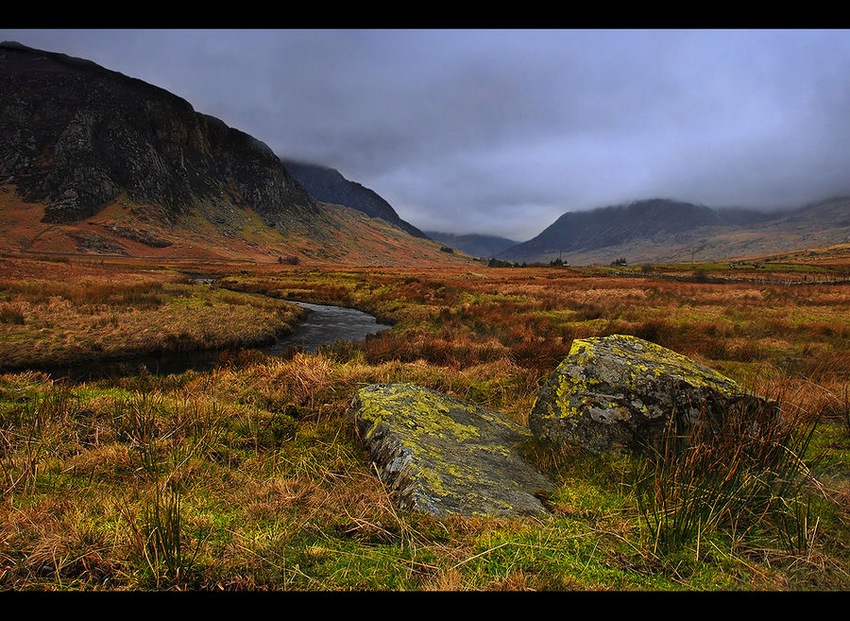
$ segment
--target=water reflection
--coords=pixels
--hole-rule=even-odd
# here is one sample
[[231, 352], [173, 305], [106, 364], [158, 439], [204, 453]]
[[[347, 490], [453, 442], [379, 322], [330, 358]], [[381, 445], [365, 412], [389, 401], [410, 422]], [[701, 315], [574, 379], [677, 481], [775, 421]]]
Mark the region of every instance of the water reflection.
[[295, 302], [310, 311], [306, 319], [295, 327], [292, 333], [279, 339], [276, 343], [260, 350], [269, 355], [279, 355], [293, 345], [305, 351], [314, 352], [321, 346], [340, 341], [362, 342], [368, 335], [376, 334], [391, 327], [378, 323], [375, 317], [358, 310], [344, 307]]
[[[271, 345], [255, 348], [269, 356], [275, 356], [287, 353], [294, 347], [307, 352], [315, 352], [319, 347], [341, 341], [359, 342], [392, 326], [378, 323], [374, 316], [355, 309], [328, 305], [293, 302], [309, 310], [306, 320], [296, 325], [291, 333], [279, 338]], [[117, 377], [138, 374], [143, 366], [150, 374], [163, 375], [183, 372], [187, 370], [206, 371], [220, 363], [225, 352], [221, 350], [175, 352], [135, 358], [128, 360], [101, 361], [45, 370], [55, 378], [65, 377], [73, 381], [83, 381], [108, 377]]]

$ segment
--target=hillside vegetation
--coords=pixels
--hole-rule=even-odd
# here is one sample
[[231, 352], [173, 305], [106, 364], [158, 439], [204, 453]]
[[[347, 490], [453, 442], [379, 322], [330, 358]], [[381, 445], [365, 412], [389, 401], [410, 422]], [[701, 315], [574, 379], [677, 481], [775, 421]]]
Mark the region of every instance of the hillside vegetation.
[[428, 239], [415, 238], [385, 221], [339, 205], [317, 203], [316, 208], [321, 217], [287, 234], [267, 225], [248, 208], [234, 213], [227, 223], [212, 224], [202, 212], [190, 208], [171, 222], [150, 217], [150, 205], [138, 205], [123, 195], [96, 214], [74, 222], [48, 225], [43, 222], [45, 206], [23, 201], [13, 186], [0, 186], [0, 252], [23, 256], [53, 255], [58, 258], [83, 255], [95, 260], [125, 257], [129, 260], [203, 260], [274, 264], [283, 263], [310, 266], [340, 265], [383, 266], [410, 265], [459, 265], [472, 263], [469, 258], [440, 252], [441, 245]]

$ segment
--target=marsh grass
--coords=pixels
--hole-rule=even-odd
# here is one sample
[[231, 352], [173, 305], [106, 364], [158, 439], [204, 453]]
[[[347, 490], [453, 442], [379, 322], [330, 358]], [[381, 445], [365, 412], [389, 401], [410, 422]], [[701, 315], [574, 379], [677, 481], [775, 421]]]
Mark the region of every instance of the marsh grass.
[[19, 305], [16, 305], [8, 303], [2, 303], [0, 306], [0, 323], [14, 324], [23, 325], [25, 322], [25, 318], [22, 310]]
[[74, 441], [69, 436], [74, 433], [76, 417], [79, 411], [78, 403], [69, 387], [59, 384], [55, 389], [42, 394], [20, 398], [4, 411], [0, 411], [0, 468], [4, 481], [3, 496], [33, 490], [45, 463], [53, 457], [61, 458], [66, 454], [69, 442]]
[[838, 420], [845, 430], [850, 439], [850, 383], [845, 383], [837, 388], [835, 392], [831, 394], [833, 401], [826, 416], [831, 416]]
[[275, 299], [228, 291], [212, 285], [188, 284], [180, 277], [167, 273], [157, 273], [143, 277], [136, 275], [113, 282], [109, 274], [56, 281], [31, 280], [17, 281], [0, 279], [0, 291], [11, 300], [0, 305], [0, 369], [44, 368], [100, 359], [128, 358], [137, 355], [179, 351], [254, 347], [273, 342], [278, 335], [287, 333], [306, 312], [301, 308]]
[[[848, 435], [841, 426], [846, 412], [849, 292], [840, 286], [773, 291], [770, 287], [626, 279], [575, 270], [534, 269], [387, 273], [363, 270], [311, 270], [288, 266], [251, 270], [231, 268], [222, 281], [231, 291], [189, 284], [170, 275], [128, 272], [127, 283], [161, 282], [148, 290], [93, 286], [111, 275], [59, 262], [45, 267], [67, 282], [87, 282], [88, 293], [75, 294], [30, 273], [0, 282], [0, 303], [22, 308], [26, 326], [40, 326], [13, 347], [56, 352], [52, 330], [69, 340], [110, 335], [118, 349], [133, 343], [129, 333], [150, 323], [164, 333], [206, 329], [210, 338], [255, 330], [251, 322], [277, 322], [281, 298], [352, 304], [395, 326], [361, 344], [335, 344], [312, 354], [294, 350], [276, 359], [245, 349], [226, 354], [212, 370], [159, 376], [146, 371], [72, 385], [31, 371], [0, 375], [0, 589], [11, 590], [777, 590], [848, 590]], [[556, 482], [547, 519], [436, 518], [398, 511], [354, 432], [348, 407], [357, 388], [374, 383], [413, 382], [499, 411], [524, 423], [541, 384], [575, 339], [613, 330], [641, 333], [740, 379], [770, 376], [793, 391], [757, 390], [781, 395], [788, 425], [761, 431], [729, 428], [727, 440], [694, 437], [691, 449], [670, 445], [670, 460], [661, 453], [638, 470], [633, 462], [532, 444], [526, 457]], [[20, 335], [21, 324], [0, 323], [5, 348]], [[828, 452], [828, 462], [814, 461], [815, 449]], [[829, 486], [814, 483], [827, 467]], [[270, 292], [277, 300], [259, 298], [250, 291]], [[691, 513], [668, 511], [689, 503]], [[687, 535], [676, 539], [675, 519]], [[645, 491], [638, 505], [637, 477]]]
[[642, 517], [651, 535], [654, 550], [673, 551], [693, 542], [699, 547], [700, 539], [721, 529], [739, 539], [773, 532], [782, 548], [800, 555], [809, 550], [818, 522], [812, 511], [812, 496], [819, 490], [806, 458], [818, 419], [796, 415], [786, 410], [780, 411], [772, 399], [756, 408], [733, 408], [722, 415], [719, 421], [703, 415], [684, 432], [671, 418], [660, 447], [650, 452], [649, 459], [638, 465], [635, 495]]
[[191, 570], [192, 558], [186, 548], [183, 533], [183, 518], [180, 494], [171, 487], [155, 484], [152, 498], [143, 506], [140, 517], [126, 516], [131, 542], [131, 560], [142, 567], [142, 585], [149, 581], [152, 588], [177, 587], [184, 586]]

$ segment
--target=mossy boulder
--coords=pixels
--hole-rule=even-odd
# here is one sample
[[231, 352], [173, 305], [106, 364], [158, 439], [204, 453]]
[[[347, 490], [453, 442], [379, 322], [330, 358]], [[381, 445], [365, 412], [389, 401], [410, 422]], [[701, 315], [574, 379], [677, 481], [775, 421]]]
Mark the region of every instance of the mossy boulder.
[[659, 447], [671, 425], [674, 434], [686, 435], [698, 420], [716, 425], [727, 415], [743, 416], [774, 407], [772, 403], [744, 390], [733, 380], [687, 357], [648, 341], [627, 334], [574, 340], [568, 355], [550, 376], [541, 389], [529, 417], [529, 427], [534, 434], [550, 442], [580, 446], [594, 453], [643, 453]]
[[351, 409], [359, 436], [369, 451], [382, 479], [395, 494], [400, 507], [442, 517], [453, 515], [515, 516], [520, 515], [544, 515], [548, 513], [539, 497], [554, 489], [554, 484], [531, 467], [521, 456], [521, 445], [533, 438], [530, 431], [499, 413], [414, 384], [375, 384], [360, 389], [354, 397]]

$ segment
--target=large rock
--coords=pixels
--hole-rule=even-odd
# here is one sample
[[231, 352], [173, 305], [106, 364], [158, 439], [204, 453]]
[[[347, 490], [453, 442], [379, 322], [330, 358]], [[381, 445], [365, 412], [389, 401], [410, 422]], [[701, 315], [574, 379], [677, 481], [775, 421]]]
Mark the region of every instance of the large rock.
[[551, 442], [581, 446], [595, 453], [640, 453], [659, 446], [668, 423], [675, 424], [679, 434], [685, 434], [699, 419], [710, 423], [721, 421], [726, 414], [745, 415], [757, 408], [772, 407], [769, 402], [744, 390], [732, 380], [709, 368], [673, 351], [633, 336], [613, 335], [602, 337], [575, 340], [568, 355], [552, 374], [541, 389], [529, 417], [529, 429], [538, 436]]
[[532, 436], [529, 430], [496, 412], [454, 399], [444, 394], [413, 384], [375, 384], [360, 389], [352, 401], [352, 410], [358, 434], [370, 452], [382, 479], [397, 495], [398, 503], [402, 508], [421, 511], [441, 517], [453, 514], [503, 516], [526, 515], [546, 515], [547, 511], [538, 496], [552, 490], [553, 483], [530, 466], [521, 456], [520, 446]]

